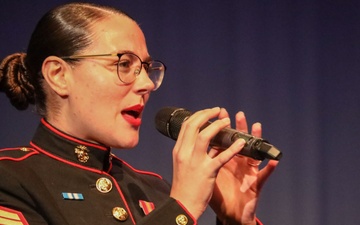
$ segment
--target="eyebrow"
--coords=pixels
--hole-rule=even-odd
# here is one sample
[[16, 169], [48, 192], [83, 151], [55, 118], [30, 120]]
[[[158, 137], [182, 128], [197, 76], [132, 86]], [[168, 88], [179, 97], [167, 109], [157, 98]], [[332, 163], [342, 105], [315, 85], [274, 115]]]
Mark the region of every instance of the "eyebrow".
[[[129, 50], [124, 50], [126, 51], [121, 51], [118, 53], [115, 54], [119, 54], [130, 53], [136, 55], [139, 57], [141, 57], [135, 53], [134, 52]], [[151, 56], [147, 56], [144, 60], [141, 61], [145, 62], [148, 62], [153, 60]]]

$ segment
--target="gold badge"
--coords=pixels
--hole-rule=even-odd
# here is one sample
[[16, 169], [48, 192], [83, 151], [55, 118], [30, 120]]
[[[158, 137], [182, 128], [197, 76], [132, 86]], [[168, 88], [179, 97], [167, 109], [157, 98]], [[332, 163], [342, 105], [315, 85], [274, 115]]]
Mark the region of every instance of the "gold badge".
[[86, 146], [80, 145], [75, 148], [75, 153], [77, 156], [77, 158], [80, 162], [85, 163], [87, 162], [89, 158], [89, 154], [88, 153], [89, 151]]
[[96, 182], [96, 186], [97, 190], [101, 192], [102, 193], [106, 193], [110, 192], [112, 188], [112, 183], [110, 179], [102, 177], [104, 178], [99, 178]]
[[179, 225], [186, 225], [188, 223], [188, 219], [185, 215], [181, 214], [177, 216], [176, 219], [176, 224]]
[[128, 214], [124, 208], [118, 207], [114, 207], [112, 211], [113, 216], [118, 220], [120, 221], [124, 221], [127, 220], [128, 216]]

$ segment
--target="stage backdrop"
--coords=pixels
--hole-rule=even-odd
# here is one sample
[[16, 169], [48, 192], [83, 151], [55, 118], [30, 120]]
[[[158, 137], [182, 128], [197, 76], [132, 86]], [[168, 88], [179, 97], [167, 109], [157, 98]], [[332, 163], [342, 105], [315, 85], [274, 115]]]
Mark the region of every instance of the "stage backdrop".
[[[156, 172], [171, 181], [172, 174], [171, 151], [175, 142], [158, 133], [154, 126], [154, 115], [163, 106], [185, 107], [193, 111], [209, 107], [218, 106], [227, 108], [233, 118], [238, 109], [245, 112], [249, 123], [260, 121], [263, 126], [263, 136], [283, 151], [284, 156], [274, 174], [265, 186], [261, 198], [257, 216], [267, 225], [323, 225], [357, 224], [359, 219], [360, 199], [359, 157], [360, 153], [360, 96], [358, 91], [360, 86], [360, 1], [356, 0], [282, 0], [233, 0], [181, 1], [100, 0], [92, 2], [107, 4], [124, 9], [137, 20], [145, 33], [150, 54], [155, 58], [163, 60], [168, 68], [163, 85], [157, 92], [153, 93], [147, 106], [141, 131], [141, 140], [136, 149], [115, 151], [117, 155], [125, 159], [135, 167]], [[14, 0], [2, 0], [0, 10], [0, 58], [12, 53], [26, 50], [30, 34], [41, 15], [50, 8], [66, 1]], [[28, 143], [39, 120], [33, 108], [21, 113], [12, 108], [5, 95], [1, 93], [0, 147], [9, 147]], [[199, 225], [215, 225], [214, 213], [209, 209], [199, 221]]]

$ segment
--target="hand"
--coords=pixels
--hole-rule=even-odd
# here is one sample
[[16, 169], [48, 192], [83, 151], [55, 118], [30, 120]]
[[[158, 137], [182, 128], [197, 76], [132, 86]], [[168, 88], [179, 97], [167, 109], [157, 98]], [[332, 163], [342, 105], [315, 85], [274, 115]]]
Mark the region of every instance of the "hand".
[[216, 120], [204, 129], [200, 131], [201, 127], [209, 120], [219, 116], [224, 109], [217, 108], [203, 110], [196, 112], [183, 123], [175, 146], [173, 150], [173, 164], [174, 168], [172, 186], [170, 196], [180, 201], [197, 220], [205, 210], [211, 198], [213, 192], [216, 179], [219, 169], [239, 152], [244, 147], [244, 140], [240, 139], [225, 151], [219, 153], [215, 155], [208, 155], [208, 147], [211, 139], [222, 129], [230, 125], [230, 118], [223, 116], [221, 120]]
[[[252, 224], [256, 225], [255, 218], [256, 220], [255, 212], [257, 205], [260, 192], [262, 187], [277, 165], [278, 161], [270, 160], [264, 168], [260, 172], [258, 166], [261, 162], [244, 156], [236, 155], [220, 169], [217, 177], [213, 195], [210, 204], [220, 220], [225, 225]], [[236, 129], [243, 132], [248, 132], [246, 120], [244, 113], [240, 112], [236, 114]], [[262, 132], [260, 123], [255, 123], [252, 127], [252, 135], [260, 137]], [[218, 118], [225, 118], [229, 116], [226, 111], [222, 111]], [[211, 149], [209, 153], [215, 156], [220, 153], [215, 149]]]

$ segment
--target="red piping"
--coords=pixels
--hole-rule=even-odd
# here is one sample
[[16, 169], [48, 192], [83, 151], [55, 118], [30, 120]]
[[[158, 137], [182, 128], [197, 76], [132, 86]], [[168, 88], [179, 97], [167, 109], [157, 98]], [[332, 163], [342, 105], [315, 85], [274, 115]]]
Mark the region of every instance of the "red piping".
[[69, 165], [80, 168], [86, 170], [91, 171], [102, 175], [103, 171], [97, 169], [93, 169], [85, 166], [82, 166], [80, 165], [66, 160], [52, 154], [44, 150], [37, 146], [32, 142], [30, 142], [31, 147], [32, 146], [40, 152], [50, 157]]
[[113, 157], [120, 161], [131, 169], [135, 172], [142, 174], [145, 174], [154, 176], [160, 178], [158, 179], [163, 179], [162, 176], [161, 176], [158, 174], [152, 172], [146, 171], [144, 171], [136, 169], [126, 162], [119, 158], [115, 155]]
[[61, 132], [55, 128], [50, 124], [43, 118], [42, 117], [41, 121], [45, 126], [53, 132], [62, 137], [80, 144], [93, 147], [98, 148], [102, 150], [109, 150], [106, 147], [96, 144], [80, 140], [70, 136], [66, 134]]

